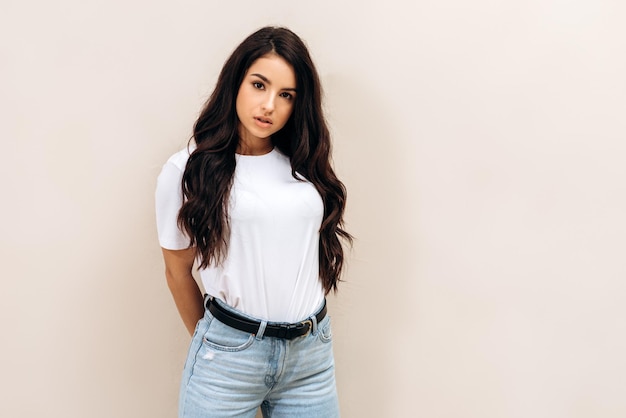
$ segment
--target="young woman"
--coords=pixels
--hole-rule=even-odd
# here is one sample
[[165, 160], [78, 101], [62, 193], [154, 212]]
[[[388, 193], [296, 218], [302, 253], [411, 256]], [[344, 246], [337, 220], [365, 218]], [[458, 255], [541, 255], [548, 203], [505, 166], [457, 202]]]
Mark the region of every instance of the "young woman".
[[[351, 243], [351, 237], [343, 228], [345, 190], [330, 165], [330, 137], [321, 106], [321, 88], [318, 75], [302, 39], [286, 28], [265, 27], [252, 34], [237, 47], [223, 67], [214, 90], [196, 122], [189, 147], [173, 155], [164, 166], [157, 182], [156, 201], [158, 235], [164, 258], [168, 285], [185, 326], [193, 336], [182, 378], [179, 406], [179, 417], [254, 417], [259, 405], [264, 416], [325, 418], [339, 416], [335, 383], [330, 324], [325, 305], [325, 294], [336, 289], [344, 260], [341, 240]], [[196, 259], [205, 293], [205, 297], [191, 274]]]

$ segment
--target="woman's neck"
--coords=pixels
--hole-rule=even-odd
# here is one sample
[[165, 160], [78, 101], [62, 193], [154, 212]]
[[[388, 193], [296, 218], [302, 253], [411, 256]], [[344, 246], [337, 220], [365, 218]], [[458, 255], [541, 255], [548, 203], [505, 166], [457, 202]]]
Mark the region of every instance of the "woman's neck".
[[261, 143], [255, 143], [251, 144], [240, 141], [237, 148], [236, 153], [242, 155], [263, 155], [268, 153], [272, 151], [274, 147], [272, 142], [269, 138], [268, 140]]

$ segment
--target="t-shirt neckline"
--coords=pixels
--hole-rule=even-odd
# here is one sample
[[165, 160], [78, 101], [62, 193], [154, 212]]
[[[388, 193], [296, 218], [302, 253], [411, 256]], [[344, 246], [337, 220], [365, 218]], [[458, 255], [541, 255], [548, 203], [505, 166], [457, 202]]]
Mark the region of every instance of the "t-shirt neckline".
[[248, 159], [261, 158], [269, 156], [275, 153], [276, 151], [276, 147], [273, 147], [270, 151], [264, 154], [260, 154], [256, 155], [252, 154], [243, 154], [235, 153], [236, 157], [239, 158], [244, 158]]

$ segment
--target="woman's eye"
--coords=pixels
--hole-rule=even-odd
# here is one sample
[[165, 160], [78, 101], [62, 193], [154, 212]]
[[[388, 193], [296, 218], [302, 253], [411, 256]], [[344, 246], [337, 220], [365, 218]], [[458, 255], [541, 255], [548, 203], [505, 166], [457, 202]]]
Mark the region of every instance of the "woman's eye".
[[265, 86], [261, 83], [259, 82], [252, 82], [253, 86], [257, 89], [263, 89], [264, 87]]
[[284, 92], [280, 94], [281, 97], [291, 100], [293, 98], [292, 94], [285, 92]]

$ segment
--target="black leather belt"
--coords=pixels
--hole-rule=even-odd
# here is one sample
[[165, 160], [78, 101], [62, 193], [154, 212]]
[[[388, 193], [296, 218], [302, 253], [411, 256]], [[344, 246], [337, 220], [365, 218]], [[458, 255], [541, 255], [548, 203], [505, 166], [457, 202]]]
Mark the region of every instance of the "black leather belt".
[[[208, 298], [206, 302], [206, 307], [216, 319], [225, 324], [242, 331], [254, 334], [258, 332], [261, 322], [252, 320], [248, 318], [235, 314], [215, 303], [213, 298]], [[290, 324], [272, 323], [268, 321], [263, 335], [290, 340], [308, 334], [311, 330], [313, 325], [311, 318], [301, 322]], [[327, 313], [326, 302], [325, 299], [322, 308], [314, 315], [318, 324], [324, 319]]]

